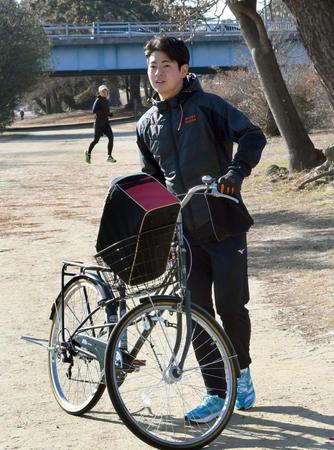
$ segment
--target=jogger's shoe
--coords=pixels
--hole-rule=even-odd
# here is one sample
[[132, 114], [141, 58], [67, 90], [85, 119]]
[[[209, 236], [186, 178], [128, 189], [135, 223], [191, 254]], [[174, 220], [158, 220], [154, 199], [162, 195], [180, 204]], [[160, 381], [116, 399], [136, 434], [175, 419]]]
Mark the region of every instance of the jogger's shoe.
[[254, 405], [256, 397], [254, 388], [249, 368], [241, 370], [241, 375], [237, 381], [237, 388], [236, 409], [240, 410], [244, 410], [249, 409]]
[[91, 155], [87, 150], [85, 153], [85, 162], [89, 164], [91, 163]]
[[218, 417], [220, 413], [224, 406], [225, 400], [217, 395], [205, 395], [201, 404], [193, 409], [189, 411], [185, 414], [185, 419], [192, 422], [201, 423], [206, 423]]
[[117, 162], [116, 159], [114, 159], [112, 155], [109, 155], [107, 159], [107, 163], [108, 162], [116, 163]]

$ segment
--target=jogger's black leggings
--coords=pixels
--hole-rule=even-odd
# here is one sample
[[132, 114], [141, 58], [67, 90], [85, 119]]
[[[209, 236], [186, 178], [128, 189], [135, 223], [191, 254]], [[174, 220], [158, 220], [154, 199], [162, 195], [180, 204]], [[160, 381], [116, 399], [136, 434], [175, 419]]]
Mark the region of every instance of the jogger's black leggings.
[[108, 138], [108, 153], [109, 157], [112, 154], [114, 138], [112, 130], [110, 126], [109, 122], [101, 126], [101, 125], [96, 124], [95, 126], [94, 135], [94, 139], [90, 144], [88, 149], [88, 153], [91, 154], [92, 151], [95, 146], [99, 141], [102, 135], [106, 135]]
[[[241, 369], [248, 367], [251, 361], [249, 350], [251, 327], [248, 310], [245, 306], [249, 299], [248, 277], [247, 270], [247, 249], [246, 234], [228, 238], [220, 242], [208, 243], [200, 245], [191, 245], [192, 255], [192, 269], [187, 283], [191, 294], [191, 301], [200, 306], [215, 317], [212, 295], [212, 285], [214, 288], [215, 306], [217, 313], [221, 318], [225, 330], [231, 341], [238, 356]], [[223, 396], [222, 392], [226, 389], [225, 382], [220, 378], [225, 376], [221, 364], [214, 364], [201, 371], [209, 394]], [[211, 364], [217, 360], [217, 354], [211, 352], [206, 343], [208, 336], [199, 326], [194, 331], [193, 345], [200, 365]]]

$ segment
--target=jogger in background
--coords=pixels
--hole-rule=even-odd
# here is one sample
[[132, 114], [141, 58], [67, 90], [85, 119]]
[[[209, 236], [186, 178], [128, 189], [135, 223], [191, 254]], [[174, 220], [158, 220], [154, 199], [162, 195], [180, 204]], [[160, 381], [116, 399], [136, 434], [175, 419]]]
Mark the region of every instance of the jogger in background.
[[109, 91], [106, 85], [101, 85], [98, 89], [98, 95], [94, 103], [92, 110], [96, 117], [95, 121], [94, 130], [94, 140], [90, 144], [88, 149], [85, 153], [85, 160], [87, 163], [91, 163], [91, 155], [92, 151], [95, 146], [99, 141], [102, 135], [107, 136], [108, 140], [108, 155], [107, 162], [115, 163], [117, 161], [113, 158], [112, 154], [114, 138], [112, 130], [109, 122], [109, 118], [112, 117], [112, 113], [110, 112], [108, 99]]

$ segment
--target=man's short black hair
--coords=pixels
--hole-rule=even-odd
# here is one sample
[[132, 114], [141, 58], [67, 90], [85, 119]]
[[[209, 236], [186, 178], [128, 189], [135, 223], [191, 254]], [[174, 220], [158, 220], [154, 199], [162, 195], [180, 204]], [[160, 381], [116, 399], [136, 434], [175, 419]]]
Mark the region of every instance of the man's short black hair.
[[145, 55], [147, 59], [150, 57], [153, 52], [157, 51], [161, 51], [167, 54], [171, 61], [177, 61], [179, 68], [185, 64], [189, 64], [190, 55], [187, 47], [183, 41], [174, 37], [161, 36], [163, 37], [152, 38], [144, 47]]

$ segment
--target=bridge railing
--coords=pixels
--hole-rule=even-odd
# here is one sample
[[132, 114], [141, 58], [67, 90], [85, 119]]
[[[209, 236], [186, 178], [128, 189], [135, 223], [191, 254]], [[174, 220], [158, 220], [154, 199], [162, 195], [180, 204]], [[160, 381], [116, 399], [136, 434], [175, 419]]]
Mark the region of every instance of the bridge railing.
[[296, 32], [297, 30], [296, 26], [294, 22], [289, 20], [276, 20], [274, 21], [267, 21], [266, 27], [269, 32]]
[[[104, 37], [113, 38], [130, 38], [138, 36], [147, 37], [158, 35], [174, 35], [189, 36], [194, 34], [203, 36], [220, 35], [231, 35], [240, 34], [240, 27], [237, 21], [228, 20], [224, 21], [212, 20], [205, 20], [183, 24], [167, 22], [143, 22], [139, 23], [127, 22], [95, 22], [88, 24], [52, 24], [44, 23], [43, 28], [51, 40], [64, 39], [91, 39]], [[268, 21], [266, 24], [268, 32], [289, 32], [297, 30], [295, 26], [291, 21]]]

